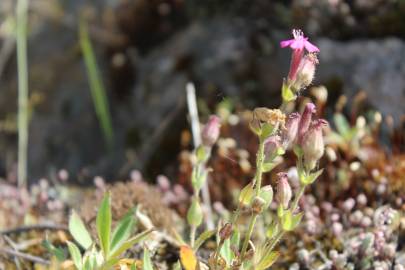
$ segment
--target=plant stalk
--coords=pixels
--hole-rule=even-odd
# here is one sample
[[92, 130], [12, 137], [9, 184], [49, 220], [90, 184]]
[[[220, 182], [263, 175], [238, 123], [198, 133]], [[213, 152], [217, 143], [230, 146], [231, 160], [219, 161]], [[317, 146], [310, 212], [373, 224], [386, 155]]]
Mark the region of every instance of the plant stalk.
[[16, 33], [17, 57], [18, 79], [18, 184], [21, 188], [27, 184], [27, 172], [28, 138], [29, 115], [28, 100], [28, 71], [27, 48], [27, 24], [28, 0], [18, 0], [16, 8], [16, 18], [17, 22]]

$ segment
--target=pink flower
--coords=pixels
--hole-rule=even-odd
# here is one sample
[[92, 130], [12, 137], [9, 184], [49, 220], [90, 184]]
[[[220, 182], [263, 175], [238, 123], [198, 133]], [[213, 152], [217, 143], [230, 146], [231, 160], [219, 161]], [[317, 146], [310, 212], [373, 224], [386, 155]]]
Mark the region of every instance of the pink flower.
[[293, 33], [294, 39], [286, 40], [280, 42], [280, 45], [282, 48], [289, 47], [294, 50], [293, 51], [289, 74], [288, 76], [289, 80], [294, 80], [296, 76], [298, 68], [304, 53], [304, 49], [311, 53], [315, 53], [319, 52], [319, 48], [314, 45], [308, 41], [308, 38], [304, 36], [303, 32], [300, 30], [295, 29], [291, 32]]

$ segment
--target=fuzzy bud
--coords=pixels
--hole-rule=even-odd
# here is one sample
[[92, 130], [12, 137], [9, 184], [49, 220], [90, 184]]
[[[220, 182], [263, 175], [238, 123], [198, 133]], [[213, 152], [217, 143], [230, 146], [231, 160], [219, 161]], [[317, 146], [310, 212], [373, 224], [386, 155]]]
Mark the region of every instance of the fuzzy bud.
[[214, 115], [211, 115], [207, 123], [204, 127], [201, 134], [203, 146], [211, 147], [215, 144], [219, 137], [220, 131], [220, 118]]
[[277, 185], [277, 189], [276, 198], [278, 202], [282, 205], [284, 209], [287, 209], [290, 201], [292, 197], [292, 190], [288, 181], [288, 178], [286, 173], [282, 172], [278, 174], [278, 178], [279, 177]]
[[305, 88], [311, 84], [314, 78], [316, 67], [316, 66], [319, 62], [317, 58], [316, 54], [310, 53], [306, 55], [305, 55], [300, 62], [298, 67], [295, 80], [293, 80], [291, 84], [291, 88], [295, 91], [299, 91], [301, 89]]
[[323, 156], [324, 152], [324, 143], [322, 131], [323, 126], [327, 125], [326, 121], [322, 119], [313, 122], [311, 126], [303, 138], [302, 147], [304, 155], [304, 164], [307, 169], [310, 170], [314, 169], [318, 160]]
[[305, 107], [304, 111], [301, 118], [300, 119], [298, 131], [298, 143], [301, 144], [305, 134], [308, 130], [311, 124], [312, 118], [312, 113], [313, 115], [316, 111], [316, 108], [314, 104], [312, 103], [307, 103]]
[[288, 119], [285, 125], [285, 129], [283, 131], [282, 136], [282, 140], [283, 148], [286, 149], [290, 148], [291, 146], [295, 141], [297, 137], [300, 122], [301, 116], [299, 113], [291, 113], [288, 117]]
[[278, 149], [279, 149], [281, 145], [280, 143], [281, 139], [279, 136], [275, 135], [268, 137], [264, 142], [264, 146], [265, 162], [269, 162], [273, 160], [277, 155], [278, 153]]

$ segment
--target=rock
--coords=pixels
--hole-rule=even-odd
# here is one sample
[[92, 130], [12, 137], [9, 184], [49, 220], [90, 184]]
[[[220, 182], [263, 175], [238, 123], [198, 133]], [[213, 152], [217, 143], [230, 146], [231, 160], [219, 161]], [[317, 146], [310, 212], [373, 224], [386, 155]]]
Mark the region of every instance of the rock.
[[315, 83], [326, 83], [331, 80], [339, 79], [343, 85], [344, 92], [350, 97], [360, 90], [364, 90], [367, 94], [369, 102], [384, 114], [388, 114], [393, 116], [397, 121], [405, 111], [405, 43], [401, 40], [393, 38], [379, 40], [357, 40], [346, 42], [340, 42], [327, 39], [321, 39], [316, 43], [320, 49], [320, 64], [317, 73], [317, 79]]

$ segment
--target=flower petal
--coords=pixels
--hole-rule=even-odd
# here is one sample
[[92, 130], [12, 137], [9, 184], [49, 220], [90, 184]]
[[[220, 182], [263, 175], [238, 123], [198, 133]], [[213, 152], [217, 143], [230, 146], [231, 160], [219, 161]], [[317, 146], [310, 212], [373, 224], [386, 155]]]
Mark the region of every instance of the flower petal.
[[302, 50], [304, 49], [305, 41], [304, 39], [296, 39], [291, 45], [290, 47], [295, 50]]
[[293, 42], [294, 44], [295, 39], [291, 39], [289, 40], [285, 40], [280, 42], [280, 46], [283, 48], [290, 46]]
[[308, 41], [305, 41], [304, 45], [307, 51], [311, 53], [315, 52], [319, 52], [320, 51], [319, 48], [314, 45]]

